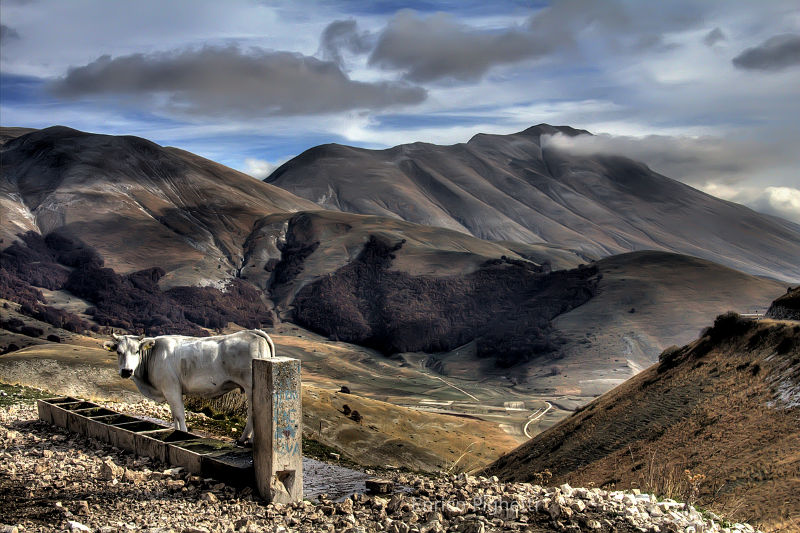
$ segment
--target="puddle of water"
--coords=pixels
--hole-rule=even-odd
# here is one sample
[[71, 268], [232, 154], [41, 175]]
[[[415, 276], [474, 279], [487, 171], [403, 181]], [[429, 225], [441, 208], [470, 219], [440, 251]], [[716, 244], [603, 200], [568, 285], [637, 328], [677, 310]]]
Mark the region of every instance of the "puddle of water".
[[192, 441], [201, 439], [201, 437], [190, 433], [168, 428], [169, 429], [158, 430], [151, 432], [145, 432], [146, 435], [157, 440], [170, 443], [175, 442]]
[[119, 414], [115, 415], [111, 415], [98, 417], [93, 420], [110, 425], [114, 425], [121, 424], [137, 422], [137, 419], [133, 417], [126, 415]]
[[216, 460], [238, 469], [247, 469], [253, 467], [253, 460], [252, 453], [246, 449], [242, 449], [240, 450], [235, 450], [215, 457]]
[[163, 426], [146, 421], [134, 421], [136, 422], [122, 423], [116, 423], [112, 424], [113, 426], [130, 431], [135, 432], [143, 432], [156, 430], [165, 429]]
[[303, 473], [304, 499], [315, 500], [318, 495], [325, 493], [331, 500], [341, 501], [353, 494], [366, 492], [365, 480], [372, 477], [364, 472], [303, 457]]
[[116, 412], [102, 407], [97, 407], [93, 408], [90, 408], [74, 411], [78, 414], [91, 418], [110, 416], [116, 415]]
[[63, 404], [68, 403], [76, 403], [80, 402], [80, 400], [70, 397], [63, 397], [61, 398], [50, 399], [44, 400], [48, 403], [55, 405]]
[[81, 401], [76, 403], [66, 402], [60, 404], [59, 406], [64, 409], [72, 411], [101, 407], [96, 404], [89, 402]]
[[201, 454], [224, 450], [236, 449], [232, 443], [211, 439], [198, 439], [179, 443], [175, 446]]
[[[304, 498], [310, 500], [316, 500], [318, 495], [327, 494], [329, 499], [336, 501], [342, 501], [354, 493], [362, 493], [366, 492], [365, 480], [373, 477], [360, 471], [303, 457], [303, 476]], [[215, 457], [215, 460], [237, 470], [243, 475], [253, 476], [253, 460], [252, 453], [245, 449], [240, 449]], [[219, 472], [224, 475], [229, 474], [224, 467]]]

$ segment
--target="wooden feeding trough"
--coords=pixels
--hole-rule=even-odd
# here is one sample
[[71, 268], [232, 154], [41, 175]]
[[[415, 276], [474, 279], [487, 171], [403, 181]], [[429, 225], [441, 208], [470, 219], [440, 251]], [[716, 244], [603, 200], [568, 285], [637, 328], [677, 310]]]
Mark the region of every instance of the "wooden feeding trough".
[[208, 438], [188, 432], [180, 431], [159, 423], [119, 413], [91, 402], [71, 397], [62, 397], [36, 401], [40, 419], [79, 434], [96, 439], [121, 449], [177, 467], [182, 467], [191, 473], [214, 478], [238, 486], [256, 486], [254, 473], [252, 449], [237, 446], [230, 442]]
[[37, 405], [40, 419], [72, 431], [107, 443], [119, 448], [175, 466], [196, 474], [215, 478], [238, 486], [249, 485], [255, 487], [264, 500], [280, 503], [302, 501], [303, 494], [301, 372], [299, 360], [285, 357], [253, 359], [253, 419], [255, 452], [249, 448], [238, 447], [232, 443], [177, 430], [159, 423], [122, 414], [90, 402], [71, 397], [66, 397], [38, 400]]

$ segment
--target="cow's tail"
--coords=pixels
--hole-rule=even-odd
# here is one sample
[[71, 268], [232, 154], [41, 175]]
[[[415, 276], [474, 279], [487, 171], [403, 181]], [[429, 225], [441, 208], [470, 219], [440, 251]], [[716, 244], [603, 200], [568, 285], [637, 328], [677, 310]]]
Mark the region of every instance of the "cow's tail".
[[260, 329], [253, 329], [252, 332], [258, 336], [266, 340], [268, 344], [270, 349], [270, 353], [269, 357], [276, 357], [276, 351], [274, 343], [271, 338], [267, 333]]

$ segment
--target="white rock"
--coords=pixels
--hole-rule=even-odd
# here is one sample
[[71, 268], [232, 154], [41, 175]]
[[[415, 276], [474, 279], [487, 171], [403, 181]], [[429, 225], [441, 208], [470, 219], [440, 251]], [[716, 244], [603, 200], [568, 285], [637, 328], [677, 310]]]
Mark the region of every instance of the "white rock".
[[570, 505], [570, 506], [574, 511], [579, 512], [583, 512], [586, 508], [586, 507], [585, 503], [581, 500], [574, 500]]
[[68, 526], [71, 532], [72, 531], [79, 531], [90, 532], [91, 530], [89, 527], [79, 522], [70, 520], [69, 522], [68, 520]]
[[442, 507], [442, 512], [447, 519], [451, 519], [457, 516], [460, 516], [464, 514], [464, 509], [459, 506], [453, 504], [448, 502]]
[[636, 497], [632, 494], [624, 494], [622, 500], [622, 501], [625, 505], [632, 506], [636, 506], [637, 502]]

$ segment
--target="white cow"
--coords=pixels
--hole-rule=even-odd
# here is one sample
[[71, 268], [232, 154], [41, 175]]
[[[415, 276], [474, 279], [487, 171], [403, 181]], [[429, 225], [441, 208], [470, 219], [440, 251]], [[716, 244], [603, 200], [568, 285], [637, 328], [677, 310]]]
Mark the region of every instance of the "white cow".
[[237, 332], [232, 334], [201, 338], [173, 335], [150, 337], [112, 334], [113, 340], [104, 342], [104, 348], [118, 354], [119, 373], [122, 378], [132, 378], [138, 389], [143, 395], [157, 402], [166, 401], [170, 407], [175, 428], [186, 431], [185, 413], [182, 395], [189, 394], [212, 399], [237, 388], [245, 392], [247, 400], [247, 423], [239, 442], [243, 443], [252, 442], [253, 431], [252, 412], [252, 359], [275, 357], [275, 346], [270, 337], [263, 331], [255, 329]]

